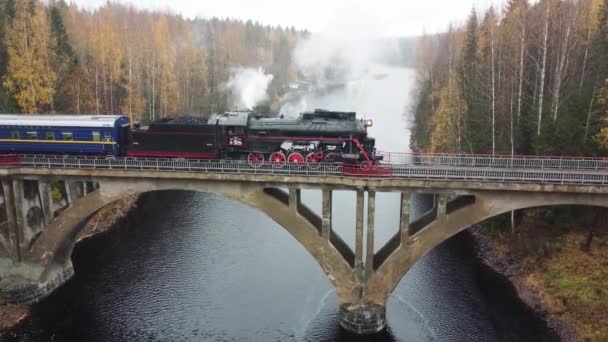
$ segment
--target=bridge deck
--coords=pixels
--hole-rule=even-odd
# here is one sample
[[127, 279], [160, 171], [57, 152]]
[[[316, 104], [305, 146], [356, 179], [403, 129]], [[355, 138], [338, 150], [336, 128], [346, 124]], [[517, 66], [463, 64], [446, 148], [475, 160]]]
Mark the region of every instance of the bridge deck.
[[[260, 182], [285, 185], [292, 184], [308, 185], [318, 187], [324, 184], [351, 187], [401, 188], [405, 187], [427, 189], [475, 189], [529, 191], [603, 193], [608, 193], [608, 175], [608, 169], [579, 169], [531, 168], [404, 164], [381, 165], [382, 172], [378, 172], [376, 166], [368, 170], [358, 169], [357, 173], [350, 173], [353, 167], [340, 164], [317, 164], [313, 166], [302, 164], [287, 164], [280, 168], [268, 164], [258, 168], [252, 167], [245, 161], [113, 158], [95, 158], [40, 156], [21, 156], [20, 165], [0, 169], [0, 174], [31, 176], [40, 175], [86, 177], [117, 177], [157, 179], [163, 178]], [[390, 174], [385, 171], [390, 168]]]

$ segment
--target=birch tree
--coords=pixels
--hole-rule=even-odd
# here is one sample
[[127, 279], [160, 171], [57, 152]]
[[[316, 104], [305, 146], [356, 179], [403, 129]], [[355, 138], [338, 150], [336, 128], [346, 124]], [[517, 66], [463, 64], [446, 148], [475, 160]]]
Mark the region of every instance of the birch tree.
[[549, 23], [550, 11], [551, 7], [550, 0], [545, 1], [546, 10], [545, 8], [544, 27], [542, 41], [542, 58], [541, 67], [539, 71], [540, 77], [540, 82], [539, 84], [540, 92], [538, 96], [538, 110], [537, 131], [537, 135], [540, 136], [542, 129], [543, 105], [545, 85], [545, 81], [547, 61], [547, 49], [549, 30]]

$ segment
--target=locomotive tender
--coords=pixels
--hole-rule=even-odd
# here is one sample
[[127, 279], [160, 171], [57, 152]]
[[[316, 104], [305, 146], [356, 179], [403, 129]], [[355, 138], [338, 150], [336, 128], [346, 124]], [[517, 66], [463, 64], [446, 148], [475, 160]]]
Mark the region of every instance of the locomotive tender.
[[371, 120], [357, 120], [355, 112], [338, 112], [322, 110], [303, 113], [298, 118], [267, 118], [250, 111], [238, 111], [211, 115], [208, 119], [188, 116], [156, 121], [146, 127], [137, 127], [129, 131], [129, 120], [126, 116], [110, 115], [0, 115], [0, 151], [18, 153], [38, 153], [104, 155], [137, 157], [247, 160], [252, 167], [260, 167], [267, 163], [279, 168], [288, 163], [297, 164], [308, 164], [312, 167], [318, 162], [346, 162], [368, 168], [381, 159], [375, 152], [375, 140], [367, 135], [367, 128], [371, 126]]

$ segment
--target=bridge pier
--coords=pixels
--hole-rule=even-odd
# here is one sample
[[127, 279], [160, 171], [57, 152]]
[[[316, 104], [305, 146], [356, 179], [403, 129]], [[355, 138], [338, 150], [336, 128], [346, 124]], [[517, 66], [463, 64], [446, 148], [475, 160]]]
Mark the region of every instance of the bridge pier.
[[365, 263], [363, 259], [364, 252], [363, 248], [364, 226], [364, 190], [358, 190], [356, 197], [356, 207], [355, 266], [354, 270], [357, 278], [357, 282], [355, 290], [357, 301], [354, 303], [341, 303], [339, 310], [339, 324], [346, 330], [352, 333], [359, 334], [372, 334], [382, 331], [386, 325], [386, 312], [385, 303], [380, 304], [372, 302], [368, 297], [368, 279], [374, 272], [373, 266], [374, 254], [374, 236], [375, 214], [375, 204], [376, 192], [372, 190], [368, 190], [366, 238]]
[[344, 329], [352, 333], [359, 334], [371, 334], [380, 332], [386, 327], [386, 309], [384, 305], [380, 305], [373, 303], [363, 304], [341, 304], [339, 311], [339, 323]]

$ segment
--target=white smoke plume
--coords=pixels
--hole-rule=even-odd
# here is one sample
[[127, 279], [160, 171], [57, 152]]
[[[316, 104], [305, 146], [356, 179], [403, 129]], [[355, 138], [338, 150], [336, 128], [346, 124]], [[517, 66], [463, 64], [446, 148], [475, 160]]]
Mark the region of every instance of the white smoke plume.
[[[360, 7], [355, 4], [361, 0], [355, 0], [346, 2], [343, 7], [337, 9], [334, 19], [319, 33], [314, 33], [298, 42], [293, 55], [293, 62], [302, 77], [301, 81], [312, 86], [316, 92], [315, 96], [295, 96], [292, 92], [282, 99], [281, 113], [291, 116], [297, 115], [304, 110], [311, 110], [318, 106], [324, 106], [329, 109], [342, 110], [364, 110], [353, 101], [369, 84], [368, 80], [383, 77], [384, 73], [378, 66], [399, 54], [398, 41], [384, 36], [383, 27], [380, 17], [372, 16], [361, 11]], [[346, 87], [352, 91], [343, 91]], [[374, 101], [381, 99], [370, 99]]]
[[273, 79], [273, 75], [269, 74], [266, 74], [262, 68], [239, 67], [232, 69], [230, 78], [224, 87], [232, 92], [232, 104], [239, 109], [251, 109], [262, 102], [268, 99], [267, 89]]
[[356, 111], [359, 118], [374, 119], [374, 125], [369, 131], [371, 135], [376, 137], [379, 148], [394, 151], [398, 148], [407, 149], [409, 104], [414, 72], [412, 70], [392, 62], [403, 58], [399, 40], [386, 36], [386, 24], [382, 22], [382, 18], [391, 17], [393, 8], [380, 8], [373, 14], [363, 12], [357, 3], [369, 0], [348, 0], [334, 13], [333, 18], [322, 32], [313, 34], [299, 41], [294, 51], [293, 62], [301, 76], [291, 88], [296, 88], [288, 93], [282, 98], [281, 113], [292, 118], [305, 111], [311, 111], [317, 108], [341, 111]]

